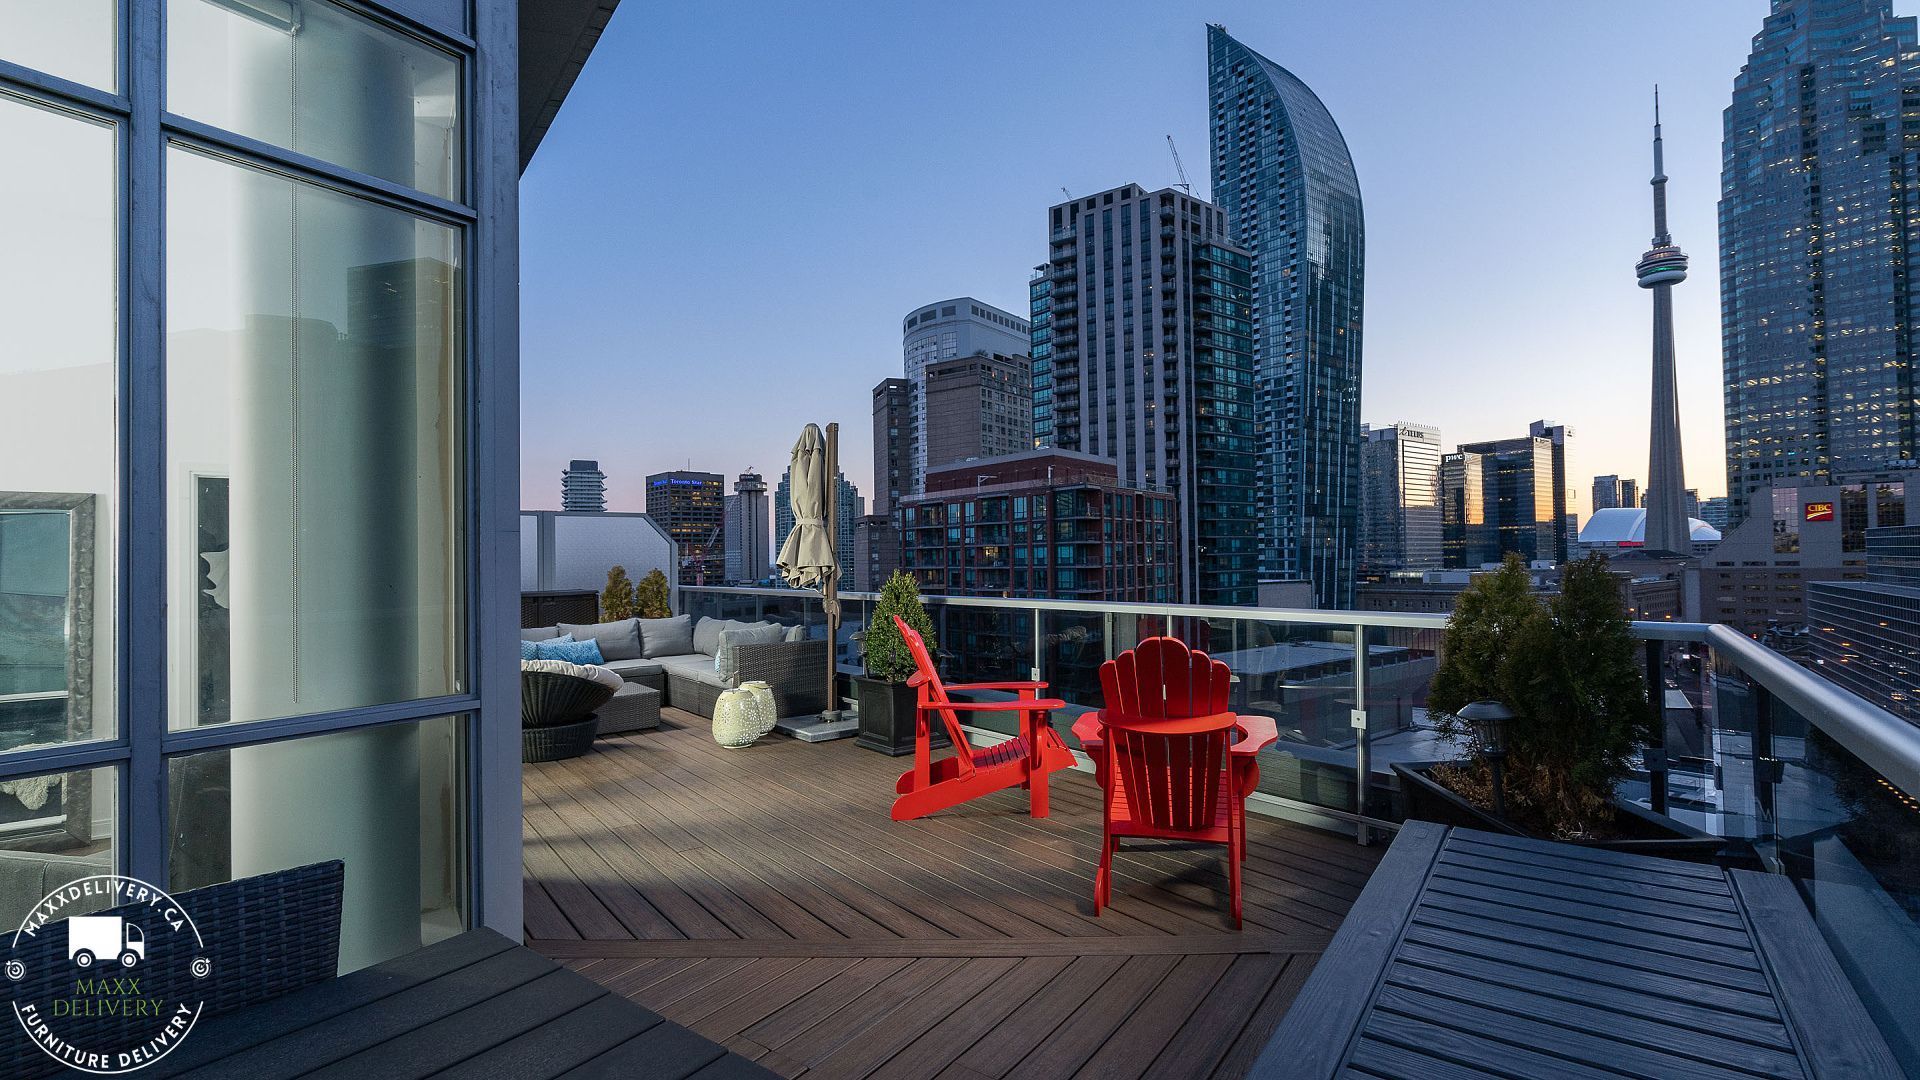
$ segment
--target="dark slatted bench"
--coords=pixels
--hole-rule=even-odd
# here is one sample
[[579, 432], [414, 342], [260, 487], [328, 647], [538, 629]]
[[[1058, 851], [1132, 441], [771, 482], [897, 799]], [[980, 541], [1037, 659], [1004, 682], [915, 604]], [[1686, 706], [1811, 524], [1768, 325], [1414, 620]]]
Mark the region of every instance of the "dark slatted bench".
[[489, 930], [475, 930], [381, 964], [198, 1024], [179, 1047], [139, 1077], [244, 1078], [250, 1080], [302, 1076], [372, 1080], [516, 1080], [625, 1078], [723, 1080], [773, 1077], [766, 1069]]
[[1898, 1080], [1903, 1074], [1788, 880], [1773, 876], [1413, 822], [1403, 828], [1255, 1065], [1252, 1076], [1264, 1079], [1350, 1077], [1435, 1080], [1493, 1075], [1522, 1078], [1645, 1077], [1750, 1080], [1753, 1076]]

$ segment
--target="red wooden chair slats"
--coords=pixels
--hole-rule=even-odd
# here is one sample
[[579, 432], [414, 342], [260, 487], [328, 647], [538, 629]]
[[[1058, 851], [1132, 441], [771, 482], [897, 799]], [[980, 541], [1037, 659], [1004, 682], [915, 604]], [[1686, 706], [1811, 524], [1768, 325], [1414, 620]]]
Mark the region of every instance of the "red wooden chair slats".
[[[917, 670], [908, 682], [917, 690], [915, 765], [898, 779], [891, 815], [895, 821], [911, 820], [1014, 785], [1028, 787], [1031, 816], [1048, 816], [1047, 774], [1074, 765], [1073, 755], [1049, 722], [1050, 711], [1064, 708], [1064, 702], [1037, 696], [1048, 685], [1042, 682], [1001, 682], [946, 685], [940, 678], [922, 637], [896, 615], [894, 619], [914, 658]], [[1021, 719], [1018, 737], [988, 748], [971, 747], [958, 715], [965, 712], [1016, 712]], [[947, 728], [953, 753], [936, 761], [931, 757], [930, 726], [935, 715]], [[1010, 701], [972, 702], [953, 701], [950, 691], [1015, 691], [1019, 697]]]
[[1232, 915], [1237, 927], [1241, 922], [1241, 864], [1245, 853], [1243, 784], [1230, 772], [1229, 755], [1239, 719], [1228, 709], [1232, 673], [1224, 665], [1170, 637], [1149, 638], [1100, 668], [1106, 707], [1100, 715], [1103, 730], [1098, 773], [1103, 789], [1103, 844], [1095, 881], [1095, 912], [1111, 903], [1112, 859], [1123, 837], [1173, 839], [1224, 844], [1227, 850]]

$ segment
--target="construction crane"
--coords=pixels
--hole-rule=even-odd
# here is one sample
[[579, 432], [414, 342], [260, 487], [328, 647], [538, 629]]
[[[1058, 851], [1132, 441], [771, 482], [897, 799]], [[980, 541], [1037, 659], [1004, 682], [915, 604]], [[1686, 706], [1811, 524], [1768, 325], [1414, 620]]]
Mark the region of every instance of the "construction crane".
[[1073, 194], [1065, 186], [1061, 186], [1060, 190], [1061, 190], [1066, 199], [1071, 200], [1074, 198]]
[[1175, 185], [1191, 195], [1192, 189], [1172, 135], [1168, 133], [1166, 141], [1180, 181]]

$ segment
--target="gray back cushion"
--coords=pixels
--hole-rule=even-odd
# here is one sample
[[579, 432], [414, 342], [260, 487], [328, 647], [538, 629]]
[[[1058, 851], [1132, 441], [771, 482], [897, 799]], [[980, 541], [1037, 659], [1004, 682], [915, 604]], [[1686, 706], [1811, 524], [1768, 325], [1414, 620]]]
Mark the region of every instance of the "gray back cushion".
[[639, 659], [642, 655], [642, 640], [637, 618], [593, 624], [559, 624], [558, 629], [564, 634], [571, 634], [576, 641], [593, 640], [598, 644], [603, 659], [610, 660]]
[[560, 636], [560, 631], [557, 626], [522, 628], [521, 640], [537, 641], [550, 640]]
[[690, 651], [710, 655], [717, 654], [720, 635], [724, 629], [739, 625], [731, 621], [708, 618], [700, 618], [693, 628], [692, 635], [692, 647]]
[[715, 656], [715, 670], [720, 677], [731, 684], [738, 676], [737, 646], [744, 645], [780, 643], [785, 635], [785, 628], [771, 623], [741, 624], [733, 623], [721, 632]]
[[681, 655], [699, 651], [696, 647], [693, 619], [688, 614], [669, 618], [638, 620], [642, 656], [649, 659], [665, 656]]

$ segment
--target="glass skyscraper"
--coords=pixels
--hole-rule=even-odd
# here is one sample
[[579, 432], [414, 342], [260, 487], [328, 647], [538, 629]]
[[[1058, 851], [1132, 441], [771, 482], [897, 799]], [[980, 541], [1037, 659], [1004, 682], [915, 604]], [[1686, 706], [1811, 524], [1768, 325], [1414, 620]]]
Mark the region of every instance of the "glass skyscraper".
[[1920, 59], [1914, 18], [1893, 18], [1890, 0], [1774, 0], [1724, 114], [1722, 198], [1719, 203], [1729, 518], [1737, 526], [1755, 495], [1793, 477], [1830, 478], [1911, 464], [1915, 457], [1913, 352], [1916, 200], [1920, 200]]
[[1361, 352], [1364, 228], [1358, 180], [1342, 134], [1322, 102], [1296, 77], [1211, 24], [1208, 31], [1212, 188], [1214, 202], [1226, 211], [1232, 240], [1251, 252], [1257, 419], [1262, 448], [1257, 488], [1262, 577], [1311, 581], [1319, 607], [1352, 608], [1359, 528]]

